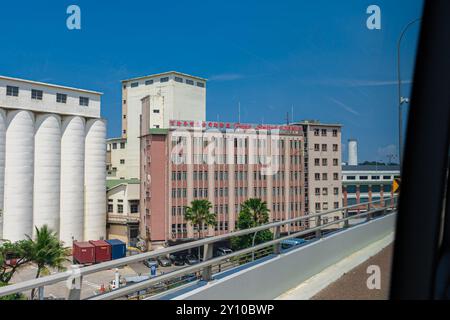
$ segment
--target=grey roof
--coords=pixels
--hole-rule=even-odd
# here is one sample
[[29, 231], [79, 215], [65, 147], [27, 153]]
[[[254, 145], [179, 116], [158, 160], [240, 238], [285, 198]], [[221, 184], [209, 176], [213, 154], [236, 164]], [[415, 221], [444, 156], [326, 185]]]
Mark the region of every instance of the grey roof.
[[354, 166], [348, 165], [343, 165], [342, 167], [342, 171], [400, 171], [400, 166], [398, 165], [358, 165]]

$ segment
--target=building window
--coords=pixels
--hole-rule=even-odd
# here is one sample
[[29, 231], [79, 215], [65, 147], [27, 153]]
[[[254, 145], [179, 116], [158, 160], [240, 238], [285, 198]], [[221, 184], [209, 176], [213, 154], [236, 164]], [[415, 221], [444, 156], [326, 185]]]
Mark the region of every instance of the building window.
[[328, 159], [324, 158], [322, 160], [322, 166], [327, 166], [328, 164], [327, 160]]
[[113, 149], [117, 149], [117, 143], [113, 143], [112, 146]]
[[360, 176], [360, 178], [359, 176], [360, 180], [368, 180], [368, 176]]
[[108, 204], [108, 213], [112, 213], [113, 211], [113, 204]]
[[137, 82], [133, 82], [135, 83], [131, 83], [131, 88], [134, 88], [139, 86], [139, 83]]
[[56, 102], [59, 103], [64, 103], [64, 105], [67, 101], [67, 95], [65, 94], [57, 93], [56, 98]]
[[336, 152], [338, 151], [338, 144], [333, 144], [333, 151]]
[[183, 83], [183, 79], [180, 77], [175, 77], [174, 79], [176, 82]]
[[320, 132], [320, 130], [318, 129], [314, 129], [314, 136], [319, 136]]
[[383, 179], [386, 180], [391, 180], [391, 176], [389, 175], [385, 176], [387, 175], [383, 176]]
[[202, 82], [197, 82], [197, 86], [203, 88], [205, 87], [205, 84]]
[[380, 178], [380, 176], [372, 176], [372, 178], [371, 176], [372, 180], [379, 180]]
[[356, 180], [356, 176], [347, 176], [347, 180]]
[[333, 159], [333, 166], [338, 166], [338, 159]]
[[337, 137], [338, 135], [338, 130], [337, 129], [333, 129], [332, 131], [332, 135], [333, 137]]
[[320, 145], [318, 144], [314, 144], [314, 151], [320, 151]]
[[43, 91], [39, 90], [32, 89], [31, 92], [31, 99], [38, 100], [42, 100], [43, 96]]
[[322, 173], [322, 180], [325, 181], [327, 180], [327, 173]]
[[338, 173], [333, 173], [333, 178], [335, 181], [339, 180], [339, 176]]
[[150, 79], [151, 80], [146, 80], [145, 83], [145, 85], [152, 85], [154, 82], [154, 80]]
[[329, 195], [328, 194], [328, 188], [323, 188], [322, 190], [322, 194], [325, 196]]
[[13, 96], [17, 97], [19, 93], [19, 87], [13, 86], [7, 86], [7, 96]]
[[120, 144], [120, 148], [123, 149], [125, 149], [125, 142], [121, 142]]
[[323, 136], [327, 136], [327, 130], [326, 129], [322, 129], [321, 131], [321, 135]]
[[116, 207], [118, 208], [118, 213], [123, 213], [123, 206], [124, 205], [120, 204]]
[[139, 208], [138, 203], [134, 202], [130, 204], [130, 213], [137, 213], [139, 212]]
[[321, 210], [321, 206], [320, 203], [315, 203], [315, 209], [317, 210]]
[[322, 151], [325, 152], [327, 151], [327, 145], [326, 144], [322, 144]]
[[[339, 202], [334, 202], [334, 209], [338, 209], [339, 207]], [[338, 218], [339, 220], [339, 217]]]
[[168, 82], [169, 81], [169, 77], [163, 77], [165, 78], [161, 78], [160, 81], [161, 83]]
[[320, 188], [315, 188], [315, 194], [316, 196], [320, 196]]
[[80, 106], [89, 106], [89, 98], [85, 97], [81, 97], [80, 96], [79, 101]]
[[320, 159], [319, 158], [315, 158], [314, 161], [315, 166], [319, 166], [320, 164]]
[[[324, 202], [323, 205], [323, 210], [328, 210], [328, 202]], [[328, 222], [323, 221], [326, 223]], [[326, 219], [325, 217], [324, 219]]]
[[125, 164], [125, 159], [120, 159], [120, 164]]
[[333, 190], [334, 195], [338, 195], [339, 193], [339, 188], [335, 187]]
[[190, 85], [194, 85], [194, 81], [189, 79], [186, 79], [186, 84]]
[[153, 113], [159, 114], [160, 112], [160, 110], [159, 109], [155, 109], [154, 108]]
[[315, 173], [315, 181], [320, 181], [320, 173]]

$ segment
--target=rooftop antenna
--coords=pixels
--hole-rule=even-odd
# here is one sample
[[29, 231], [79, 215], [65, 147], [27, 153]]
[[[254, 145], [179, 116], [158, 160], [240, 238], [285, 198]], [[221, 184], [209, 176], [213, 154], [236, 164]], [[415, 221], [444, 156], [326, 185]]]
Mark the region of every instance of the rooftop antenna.
[[238, 105], [238, 123], [241, 123], [241, 105], [239, 100]]
[[286, 115], [286, 124], [289, 125], [289, 112], [287, 112]]
[[292, 105], [291, 108], [291, 118], [293, 124], [294, 122], [294, 105]]
[[217, 116], [217, 122], [220, 122], [220, 119], [219, 121], [220, 117], [218, 113]]

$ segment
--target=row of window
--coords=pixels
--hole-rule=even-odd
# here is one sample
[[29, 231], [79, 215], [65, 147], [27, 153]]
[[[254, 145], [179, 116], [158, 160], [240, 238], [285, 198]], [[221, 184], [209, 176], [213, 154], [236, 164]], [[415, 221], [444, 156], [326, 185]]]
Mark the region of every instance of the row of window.
[[[194, 82], [193, 80], [189, 79], [184, 79], [180, 77], [176, 77], [175, 76], [174, 81], [180, 83], [185, 83], [189, 85], [195, 85], [202, 88], [206, 87], [204, 82]], [[159, 80], [160, 83], [165, 83], [169, 82], [169, 77], [161, 77]], [[146, 86], [155, 84], [154, 83], [154, 79], [149, 79], [144, 82]], [[132, 82], [130, 86], [133, 88], [139, 87], [140, 83], [138, 82]], [[124, 85], [124, 90], [126, 87], [126, 85]]]
[[[322, 196], [327, 196], [328, 194], [328, 188], [324, 187], [325, 188], [315, 188], [315, 195], [317, 196], [324, 195]], [[339, 193], [339, 188], [335, 187], [333, 189], [333, 195], [338, 195]]]
[[[315, 181], [321, 181], [319, 180], [326, 181], [328, 180], [328, 174], [326, 173], [321, 173], [323, 174], [317, 173], [315, 173]], [[337, 173], [333, 173], [333, 179], [334, 181], [338, 181], [339, 179], [339, 174]]]
[[[130, 213], [139, 213], [139, 207], [138, 203], [130, 203]], [[117, 213], [124, 213], [124, 205], [122, 204], [118, 204], [117, 207]], [[108, 213], [114, 213], [114, 205], [110, 203], [108, 205]]]
[[[326, 129], [314, 129], [314, 136], [319, 136], [319, 135], [323, 136], [327, 136], [327, 134], [328, 130]], [[332, 129], [332, 135], [333, 137], [337, 137], [338, 135], [338, 130], [336, 129]]]
[[[314, 144], [314, 151], [318, 151], [327, 152], [328, 149], [327, 144]], [[338, 150], [338, 144], [333, 144], [332, 146], [332, 150], [333, 152], [337, 152]]]
[[[317, 158], [315, 158], [314, 161], [314, 165], [316, 166], [320, 166], [320, 165], [324, 166], [328, 166], [328, 159], [326, 158], [321, 158], [323, 159]], [[339, 159], [335, 158], [333, 160], [333, 166], [338, 166], [339, 164], [338, 160]], [[321, 160], [323, 161], [320, 161]]]
[[[321, 202], [317, 202], [316, 201], [315, 206], [316, 211], [325, 210], [329, 210], [329, 207], [328, 202], [324, 202], [320, 203]], [[333, 204], [333, 208], [336, 209], [340, 208], [339, 207], [339, 202], [334, 202]]]
[[[380, 180], [381, 176], [379, 175], [371, 175], [370, 178], [372, 180]], [[357, 180], [356, 176], [344, 176], [344, 179], [347, 180]], [[360, 175], [359, 178], [359, 180], [369, 180], [369, 176], [367, 175]], [[384, 175], [382, 176], [383, 180], [392, 180], [392, 176], [390, 175]], [[395, 175], [394, 178], [399, 178], [400, 176]]]
[[365, 193], [372, 192], [376, 193], [381, 192], [382, 189], [384, 193], [385, 192], [391, 192], [392, 187], [389, 183], [389, 185], [359, 185], [361, 186], [352, 185], [344, 186], [342, 189], [348, 193], [356, 193], [359, 188], [359, 193]]
[[[17, 97], [19, 96], [19, 87], [15, 86], [7, 86], [6, 96], [10, 96]], [[36, 100], [43, 100], [43, 91], [41, 90], [32, 89], [31, 92], [31, 99]], [[57, 93], [56, 96], [56, 102], [59, 103], [66, 104], [67, 102], [67, 94]], [[87, 97], [81, 97], [80, 95], [79, 100], [79, 105], [82, 106], [89, 106], [89, 98]]]
[[[187, 181], [187, 171], [172, 171], [172, 181]], [[208, 181], [208, 171], [193, 171], [193, 180], [196, 181], [201, 180]], [[229, 177], [228, 171], [214, 171], [214, 180], [219, 181], [228, 181]], [[248, 177], [247, 171], [235, 171], [235, 180], [246, 181]], [[255, 181], [266, 181], [268, 176], [263, 174], [259, 171], [253, 171], [253, 177]], [[285, 177], [285, 171], [280, 171], [273, 175], [273, 181], [284, 181]], [[290, 180], [296, 180], [300, 178], [300, 174], [296, 171], [290, 171]]]
[[125, 142], [121, 142], [119, 143], [113, 142], [115, 143], [111, 143], [110, 146], [110, 148], [111, 146], [113, 150], [118, 149], [118, 146], [120, 146], [120, 149], [125, 149]]
[[[225, 148], [226, 143], [232, 139], [234, 143], [235, 148], [248, 148], [250, 138], [229, 138], [221, 137], [210, 136], [205, 138], [201, 137], [194, 137], [193, 142], [194, 148], [205, 147], [211, 144], [218, 148]], [[187, 138], [179, 136], [173, 136], [171, 141], [172, 147], [178, 145], [187, 146]], [[268, 138], [261, 139], [252, 139], [253, 146], [265, 149], [268, 144]], [[301, 149], [301, 141], [297, 139], [293, 140], [289, 140], [290, 144], [290, 149]], [[274, 140], [270, 141], [274, 144], [277, 143], [279, 148], [283, 149], [285, 144], [284, 138], [279, 140]], [[160, 113], [158, 109], [156, 113]]]

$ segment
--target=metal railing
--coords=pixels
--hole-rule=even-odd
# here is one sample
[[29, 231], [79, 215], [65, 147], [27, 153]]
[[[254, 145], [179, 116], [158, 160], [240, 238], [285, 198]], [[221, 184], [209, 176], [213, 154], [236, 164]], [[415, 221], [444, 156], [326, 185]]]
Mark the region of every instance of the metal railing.
[[[338, 225], [331, 231], [337, 231], [349, 228], [351, 219], [359, 219], [358, 223], [363, 223], [369, 221], [377, 215], [383, 215], [396, 210], [398, 196], [393, 196], [369, 202], [356, 204], [340, 208], [286, 220], [279, 221], [244, 230], [240, 230], [217, 236], [211, 237], [161, 249], [80, 268], [74, 268], [67, 271], [6, 286], [0, 288], [0, 296], [21, 293], [34, 288], [42, 288], [63, 281], [69, 281], [78, 285], [74, 288], [69, 290], [68, 299], [80, 299], [81, 288], [83, 281], [83, 277], [98, 272], [128, 265], [134, 263], [141, 262], [145, 260], [195, 248], [203, 247], [203, 260], [197, 264], [189, 266], [130, 285], [102, 294], [88, 298], [92, 300], [99, 300], [114, 299], [137, 293], [169, 280], [182, 277], [197, 272], [201, 272], [201, 278], [205, 281], [212, 280], [214, 268], [234, 258], [233, 262], [237, 261], [240, 266], [239, 259], [249, 254], [253, 255], [251, 261], [255, 259], [256, 253], [271, 248], [271, 254], [280, 254], [282, 241], [293, 238], [312, 235], [313, 239], [319, 239], [332, 227]], [[274, 229], [274, 239], [269, 241], [222, 256], [213, 257], [213, 247], [214, 243], [237, 237], [254, 234], [260, 231]], [[305, 221], [314, 226], [300, 231], [289, 231], [287, 235], [282, 236], [281, 228], [285, 225], [290, 230], [292, 223]], [[349, 210], [357, 208], [360, 213], [349, 215]], [[342, 214], [342, 219], [333, 220], [336, 213]], [[331, 222], [325, 222], [330, 214], [334, 214]], [[361, 210], [362, 205], [366, 206], [366, 211]], [[225, 270], [219, 267], [219, 272]], [[243, 258], [244, 263], [249, 261]]]

